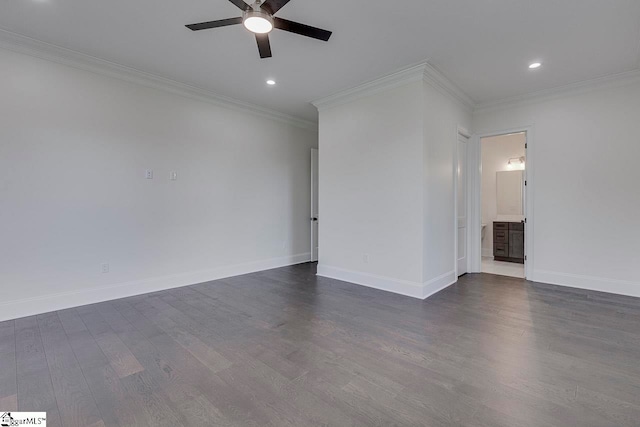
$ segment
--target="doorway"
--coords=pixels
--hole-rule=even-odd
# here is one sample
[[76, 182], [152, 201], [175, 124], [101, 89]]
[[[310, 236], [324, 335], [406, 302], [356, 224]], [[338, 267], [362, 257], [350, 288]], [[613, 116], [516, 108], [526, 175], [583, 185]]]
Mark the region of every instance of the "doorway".
[[471, 271], [523, 278], [530, 277], [532, 240], [532, 185], [531, 127], [507, 131], [476, 135], [473, 139], [469, 152], [470, 194], [469, 198], [471, 217], [468, 236], [469, 240], [470, 266]]

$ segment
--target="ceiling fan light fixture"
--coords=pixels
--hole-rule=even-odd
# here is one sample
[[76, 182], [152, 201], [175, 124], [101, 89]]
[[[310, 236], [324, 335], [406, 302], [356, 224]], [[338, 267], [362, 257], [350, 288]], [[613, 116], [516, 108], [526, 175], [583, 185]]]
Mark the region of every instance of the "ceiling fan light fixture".
[[264, 34], [268, 33], [272, 31], [274, 27], [273, 22], [273, 18], [268, 14], [262, 11], [250, 10], [244, 13], [243, 24], [247, 30], [257, 34]]

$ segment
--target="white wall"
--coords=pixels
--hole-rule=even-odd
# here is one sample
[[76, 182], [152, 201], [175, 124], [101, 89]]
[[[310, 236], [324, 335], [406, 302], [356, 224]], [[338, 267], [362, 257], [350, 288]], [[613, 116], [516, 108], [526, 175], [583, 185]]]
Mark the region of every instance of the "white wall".
[[390, 79], [379, 79], [381, 88], [372, 83], [345, 92], [343, 100], [338, 94], [320, 102], [320, 250], [318, 274], [416, 297], [423, 298], [455, 281], [455, 227], [454, 170], [458, 125], [465, 127], [470, 125], [470, 114], [424, 79], [425, 68], [416, 67], [406, 72], [410, 82], [388, 86]]
[[482, 173], [481, 189], [482, 199], [482, 223], [487, 225], [482, 240], [482, 255], [493, 257], [493, 222], [497, 217], [497, 203], [496, 172], [501, 171], [509, 171], [507, 164], [510, 158], [518, 158], [525, 155], [525, 148], [526, 136], [524, 133], [514, 134], [483, 138], [481, 139]]
[[415, 82], [380, 93], [319, 111], [320, 146], [319, 235], [319, 274], [366, 284], [375, 280], [415, 283], [422, 283], [422, 177], [423, 129], [422, 122], [423, 102], [421, 82]]
[[424, 250], [423, 281], [431, 285], [432, 290], [439, 289], [442, 284], [450, 284], [457, 279], [455, 275], [456, 264], [455, 248], [457, 220], [456, 221], [455, 176], [457, 168], [457, 150], [458, 126], [468, 129], [471, 122], [471, 114], [431, 84], [425, 82], [424, 89], [425, 102], [424, 123], [425, 134], [424, 167], [424, 235], [423, 244]]
[[[307, 260], [309, 256], [309, 226], [310, 148], [317, 146], [317, 133], [280, 122], [153, 89], [0, 49], [0, 247], [1, 319], [179, 285]], [[144, 169], [154, 170], [154, 180], [144, 180]], [[169, 181], [169, 171], [178, 171], [178, 181]], [[102, 274], [101, 263], [110, 263], [110, 273]]]
[[482, 133], [533, 125], [533, 139], [529, 141], [528, 155], [534, 157], [534, 216], [533, 280], [632, 295], [640, 296], [640, 228], [638, 221], [640, 210], [640, 169], [636, 166], [640, 155], [640, 137], [637, 131], [637, 122], [640, 115], [640, 82], [623, 86], [603, 88], [586, 93], [575, 94], [530, 104], [522, 104], [498, 110], [478, 111], [473, 118], [475, 132]]

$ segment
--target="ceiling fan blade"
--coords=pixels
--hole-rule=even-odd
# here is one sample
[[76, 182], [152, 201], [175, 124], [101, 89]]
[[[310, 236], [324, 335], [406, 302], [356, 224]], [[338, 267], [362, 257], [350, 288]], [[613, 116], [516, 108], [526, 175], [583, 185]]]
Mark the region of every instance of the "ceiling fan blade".
[[319, 40], [328, 41], [332, 34], [332, 32], [303, 24], [276, 17], [274, 17], [274, 27], [282, 30], [309, 37], [314, 38]]
[[252, 7], [242, 0], [228, 0], [232, 3], [239, 8], [244, 11], [246, 11]]
[[291, 0], [268, 0], [262, 4], [261, 7], [263, 9], [272, 15], [274, 14], [289, 2]]
[[187, 25], [185, 26], [193, 31], [197, 31], [207, 29], [220, 27], [232, 25], [241, 24], [243, 21], [242, 16], [237, 18], [231, 18], [213, 21], [199, 23]]
[[268, 34], [255, 34], [260, 56], [263, 59], [272, 57], [271, 49]]

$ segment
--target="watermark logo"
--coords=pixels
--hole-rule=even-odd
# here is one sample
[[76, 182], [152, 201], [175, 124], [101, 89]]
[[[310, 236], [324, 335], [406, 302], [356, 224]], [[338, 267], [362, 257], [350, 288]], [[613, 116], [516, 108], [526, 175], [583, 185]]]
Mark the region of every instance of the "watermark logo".
[[46, 412], [0, 412], [0, 427], [27, 426], [35, 426], [46, 427]]

